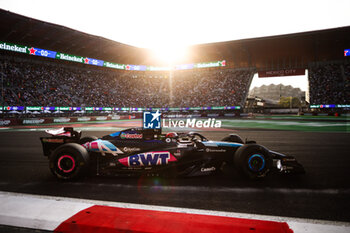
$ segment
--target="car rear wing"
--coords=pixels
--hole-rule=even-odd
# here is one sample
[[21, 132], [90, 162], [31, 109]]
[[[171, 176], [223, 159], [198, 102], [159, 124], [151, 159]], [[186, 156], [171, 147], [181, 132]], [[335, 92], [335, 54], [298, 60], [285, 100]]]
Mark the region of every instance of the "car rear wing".
[[49, 156], [53, 150], [54, 150], [61, 145], [65, 144], [66, 143], [78, 143], [81, 137], [81, 133], [80, 131], [76, 131], [71, 127], [64, 127], [64, 128], [48, 130], [44, 131], [52, 136], [48, 137], [40, 137], [40, 140], [42, 144], [44, 156]]

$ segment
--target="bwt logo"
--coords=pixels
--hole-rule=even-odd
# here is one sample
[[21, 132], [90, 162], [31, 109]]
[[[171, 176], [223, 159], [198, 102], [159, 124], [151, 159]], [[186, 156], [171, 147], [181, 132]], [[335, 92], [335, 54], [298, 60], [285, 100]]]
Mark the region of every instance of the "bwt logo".
[[125, 158], [119, 159], [119, 162], [124, 165], [128, 167], [137, 167], [150, 166], [161, 165], [165, 165], [171, 162], [177, 161], [177, 160], [170, 152], [166, 151], [160, 151], [158, 152], [152, 152], [133, 155]]
[[146, 129], [160, 129], [161, 127], [161, 112], [160, 114], [158, 109], [156, 112], [152, 111], [146, 112], [148, 111], [143, 112], [143, 128]]

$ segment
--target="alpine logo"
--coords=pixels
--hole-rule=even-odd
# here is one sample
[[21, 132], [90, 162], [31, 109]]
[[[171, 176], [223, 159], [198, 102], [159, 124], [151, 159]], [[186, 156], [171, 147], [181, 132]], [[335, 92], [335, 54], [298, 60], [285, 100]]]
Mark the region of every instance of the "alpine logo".
[[177, 161], [177, 159], [168, 151], [157, 151], [153, 152], [143, 153], [139, 154], [130, 156], [125, 158], [119, 159], [119, 162], [124, 165], [128, 167], [137, 167], [161, 165], [165, 165], [171, 162]]

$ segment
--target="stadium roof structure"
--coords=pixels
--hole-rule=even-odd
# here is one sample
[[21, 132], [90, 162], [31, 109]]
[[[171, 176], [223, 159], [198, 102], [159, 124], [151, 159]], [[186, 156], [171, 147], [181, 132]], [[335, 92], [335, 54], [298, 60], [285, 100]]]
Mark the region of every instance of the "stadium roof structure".
[[63, 26], [50, 23], [38, 20], [0, 9], [0, 40], [2, 41], [41, 48], [76, 55], [101, 59], [109, 61], [124, 61], [124, 63], [139, 62], [137, 59], [143, 51], [139, 48], [120, 43], [101, 37], [88, 34]]
[[[249, 39], [204, 44], [196, 45], [189, 47], [189, 56], [183, 63], [206, 62], [220, 60], [227, 60], [227, 67], [255, 67], [259, 70], [269, 69], [296, 68], [306, 68], [309, 63], [316, 61], [339, 60], [344, 59], [344, 49], [349, 49], [350, 26], [338, 28], [283, 35]], [[118, 63], [144, 65], [158, 65], [147, 49], [134, 47], [101, 37], [88, 34], [73, 29], [27, 17], [0, 9], [0, 41], [32, 46], [55, 51]], [[234, 28], [229, 28], [226, 30], [234, 30]]]

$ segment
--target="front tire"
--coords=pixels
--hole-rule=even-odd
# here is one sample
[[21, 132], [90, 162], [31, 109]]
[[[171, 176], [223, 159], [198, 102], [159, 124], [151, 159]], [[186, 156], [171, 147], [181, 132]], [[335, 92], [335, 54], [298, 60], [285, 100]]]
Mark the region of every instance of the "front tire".
[[251, 179], [256, 179], [260, 178], [265, 177], [270, 170], [272, 166], [272, 159], [267, 149], [262, 146], [255, 144], [246, 144], [237, 150], [234, 156], [234, 163], [239, 172], [247, 177]]
[[53, 151], [49, 158], [50, 170], [57, 178], [65, 180], [70, 180], [79, 177], [83, 175], [87, 172], [89, 165], [89, 155], [86, 149], [82, 146], [78, 144], [74, 143], [68, 143], [63, 145], [62, 145]]

